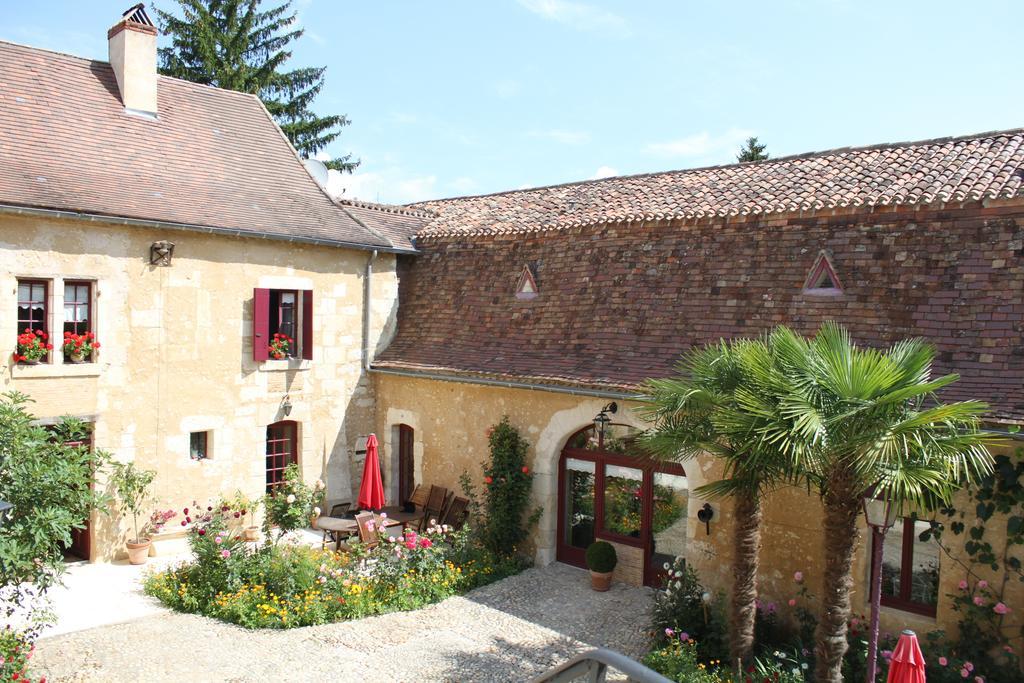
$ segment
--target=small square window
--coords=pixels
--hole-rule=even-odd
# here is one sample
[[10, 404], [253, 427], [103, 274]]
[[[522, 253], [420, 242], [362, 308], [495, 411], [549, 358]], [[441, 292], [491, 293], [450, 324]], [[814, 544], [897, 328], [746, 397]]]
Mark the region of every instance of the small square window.
[[204, 431], [199, 432], [192, 432], [190, 435], [190, 457], [195, 460], [200, 460], [207, 459], [210, 457], [208, 433], [210, 432]]

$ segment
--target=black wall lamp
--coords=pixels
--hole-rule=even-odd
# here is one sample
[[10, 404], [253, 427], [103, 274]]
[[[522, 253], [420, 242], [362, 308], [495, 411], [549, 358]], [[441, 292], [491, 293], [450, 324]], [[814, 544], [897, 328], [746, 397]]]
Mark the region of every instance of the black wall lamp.
[[710, 535], [710, 522], [714, 516], [714, 511], [712, 507], [709, 503], [705, 503], [697, 513], [697, 517], [699, 521], [704, 523], [706, 527], [706, 531], [707, 535]]
[[150, 264], [156, 266], [170, 266], [172, 260], [175, 244], [169, 241], [160, 241], [152, 243], [150, 250]]
[[603, 446], [606, 428], [612, 421], [609, 413], [613, 414], [617, 413], [618, 408], [617, 403], [613, 401], [605, 405], [593, 420], [598, 436], [598, 443]]
[[293, 406], [289, 399], [290, 399], [290, 395], [285, 395], [282, 401], [281, 408], [285, 417], [290, 416]]

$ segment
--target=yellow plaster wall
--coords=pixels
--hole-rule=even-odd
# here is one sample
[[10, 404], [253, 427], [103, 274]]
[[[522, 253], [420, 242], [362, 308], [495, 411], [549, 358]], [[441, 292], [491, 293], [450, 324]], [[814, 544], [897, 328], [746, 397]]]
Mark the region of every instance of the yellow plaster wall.
[[[567, 438], [592, 420], [606, 400], [542, 391], [504, 388], [379, 374], [374, 375], [377, 392], [377, 429], [382, 438], [384, 468], [393, 467], [398, 442], [391, 437], [394, 426], [404, 423], [414, 428], [416, 482], [458, 488], [458, 474], [468, 470], [477, 486], [481, 486], [481, 466], [487, 455], [486, 429], [506, 415], [532, 445], [528, 456], [534, 473], [534, 501], [545, 509], [533, 538], [537, 563], [544, 564], [555, 560], [558, 458]], [[793, 573], [802, 571], [811, 594], [820, 599], [824, 548], [821, 499], [804, 489], [788, 488], [771, 493], [765, 504], [759, 583], [763, 600], [776, 602], [783, 610], [788, 599], [797, 596]], [[710, 500], [714, 513], [709, 534], [695, 515], [706, 500], [692, 493], [693, 489], [721, 476], [721, 465], [706, 458], [684, 464], [690, 487], [687, 559], [708, 587], [727, 592], [731, 584], [733, 509], [729, 500]], [[965, 572], [950, 557], [941, 557], [938, 617], [934, 619], [886, 607], [882, 609], [882, 627], [893, 632], [912, 627], [922, 634], [938, 628], [954, 631], [956, 618], [946, 594], [955, 592]], [[868, 614], [869, 561], [866, 523], [862, 526], [854, 570], [853, 611]], [[1014, 611], [1007, 623], [1017, 623], [1024, 608], [1024, 584], [1017, 583], [1008, 586], [1008, 603]], [[616, 579], [639, 584], [642, 566], [631, 556], [617, 570]], [[614, 421], [643, 426], [633, 411], [634, 403], [619, 401], [620, 409]], [[993, 538], [999, 538], [999, 519], [988, 525]], [[947, 541], [962, 548], [963, 538], [947, 534]]]
[[[264, 490], [265, 425], [284, 418], [280, 403], [287, 393], [294, 407], [289, 419], [299, 422], [299, 459], [306, 479], [325, 478], [329, 500], [351, 500], [353, 483], [350, 475], [357, 439], [371, 431], [374, 409], [373, 392], [361, 369], [363, 275], [369, 253], [283, 242], [27, 217], [0, 217], [0, 338], [5, 360], [0, 378], [0, 389], [21, 391], [34, 399], [31, 411], [44, 420], [71, 413], [95, 423], [94, 443], [119, 459], [158, 471], [154, 490], [162, 508], [175, 508], [237, 489], [256, 496]], [[18, 277], [94, 279], [94, 329], [102, 344], [96, 364], [65, 365], [57, 352], [54, 364], [31, 367], [14, 366], [10, 359], [16, 333], [16, 281]], [[314, 294], [314, 360], [255, 363], [252, 359], [252, 319], [254, 287], [312, 289]], [[397, 291], [394, 256], [377, 255], [372, 282], [371, 341], [375, 347], [385, 345], [392, 333]], [[107, 560], [120, 552], [123, 524], [116, 516], [94, 515], [93, 559]], [[212, 429], [212, 459], [197, 462], [189, 458], [189, 432]], [[176, 243], [171, 267], [149, 266], [150, 244], [161, 239]], [[60, 337], [63, 287], [50, 288], [50, 329]]]

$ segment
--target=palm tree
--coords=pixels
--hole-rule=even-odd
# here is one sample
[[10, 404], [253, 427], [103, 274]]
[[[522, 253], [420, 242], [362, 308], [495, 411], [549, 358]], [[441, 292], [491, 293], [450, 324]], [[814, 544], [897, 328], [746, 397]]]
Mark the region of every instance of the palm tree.
[[839, 683], [847, 641], [853, 554], [857, 544], [861, 500], [868, 490], [896, 505], [901, 512], [925, 507], [936, 499], [949, 503], [954, 492], [965, 483], [983, 477], [992, 470], [992, 458], [986, 447], [995, 441], [980, 430], [980, 418], [987, 406], [975, 401], [941, 404], [934, 393], [958, 379], [957, 374], [930, 379], [934, 349], [919, 340], [902, 341], [883, 351], [855, 346], [845, 328], [827, 322], [813, 339], [805, 339], [782, 326], [771, 333], [770, 342], [777, 364], [771, 389], [758, 401], [765, 421], [759, 429], [761, 439], [786, 454], [790, 475], [806, 480], [818, 489], [824, 508], [825, 562], [823, 601], [816, 634], [816, 680], [825, 683]]
[[652, 379], [645, 382], [646, 404], [640, 411], [654, 426], [642, 435], [642, 445], [656, 457], [684, 461], [702, 453], [709, 453], [723, 462], [725, 469], [722, 479], [697, 489], [698, 495], [733, 498], [735, 507], [733, 581], [730, 621], [730, 648], [734, 661], [751, 662], [753, 657], [759, 551], [761, 543], [762, 498], [785, 474], [779, 465], [779, 458], [759, 440], [758, 431], [762, 418], [756, 411], [746, 410], [751, 401], [768, 390], [763, 383], [773, 381], [771, 349], [766, 339], [758, 340], [735, 340], [691, 351], [677, 365], [677, 376], [665, 379]]

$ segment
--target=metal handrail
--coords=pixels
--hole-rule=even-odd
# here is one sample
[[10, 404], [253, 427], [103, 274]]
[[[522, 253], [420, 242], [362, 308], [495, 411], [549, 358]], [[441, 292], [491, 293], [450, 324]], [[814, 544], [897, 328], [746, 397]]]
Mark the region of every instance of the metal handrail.
[[629, 680], [641, 683], [672, 683], [672, 681], [636, 661], [617, 652], [602, 648], [596, 648], [583, 653], [563, 664], [548, 671], [534, 679], [532, 683], [567, 683], [585, 676], [588, 683], [604, 683], [609, 667], [627, 675]]

